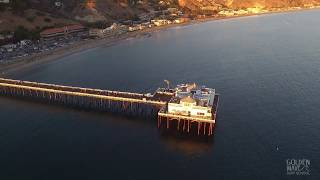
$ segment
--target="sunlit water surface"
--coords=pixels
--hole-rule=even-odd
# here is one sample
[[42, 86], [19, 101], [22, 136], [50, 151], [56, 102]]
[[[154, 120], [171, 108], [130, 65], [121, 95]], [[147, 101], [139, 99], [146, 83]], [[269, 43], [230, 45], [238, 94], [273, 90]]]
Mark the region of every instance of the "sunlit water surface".
[[[157, 128], [155, 119], [146, 120], [125, 118], [108, 114], [82, 111], [6, 98], [0, 98], [0, 179], [136, 179], [182, 179], [186, 180], [209, 179], [320, 179], [320, 163], [320, 118], [320, 10], [275, 14], [216, 21], [173, 28], [153, 33], [151, 37], [129, 39], [111, 47], [101, 47], [65, 57], [53, 62], [35, 67], [11, 76], [18, 79], [67, 85], [137, 92], [153, 92], [158, 86], [164, 86], [163, 79], [170, 79], [173, 83], [194, 82], [216, 88], [221, 95], [217, 124], [213, 140], [209, 142], [202, 142], [161, 135]], [[299, 159], [304, 158], [311, 160], [311, 174], [307, 176], [287, 176], [286, 163], [287, 158]]]

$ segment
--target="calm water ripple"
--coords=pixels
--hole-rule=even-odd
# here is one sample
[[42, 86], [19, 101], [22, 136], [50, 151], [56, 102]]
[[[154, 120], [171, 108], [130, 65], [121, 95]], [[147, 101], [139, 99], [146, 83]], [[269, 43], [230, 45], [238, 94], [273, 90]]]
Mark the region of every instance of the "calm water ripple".
[[[217, 21], [187, 26], [153, 33], [150, 38], [130, 39], [112, 47], [102, 47], [62, 58], [60, 60], [26, 70], [12, 76], [18, 79], [86, 87], [143, 92], [152, 91], [163, 84], [163, 79], [170, 79], [175, 83], [194, 81], [217, 89], [222, 95], [214, 139], [209, 142], [182, 139], [163, 135], [158, 131], [155, 120], [130, 119], [102, 113], [87, 112], [0, 97], [0, 179], [141, 179], [248, 179], [320, 179], [320, 132], [320, 90], [320, 10], [302, 12], [275, 14]], [[288, 158], [305, 158], [311, 160], [311, 175], [302, 177], [286, 175], [286, 162]]]

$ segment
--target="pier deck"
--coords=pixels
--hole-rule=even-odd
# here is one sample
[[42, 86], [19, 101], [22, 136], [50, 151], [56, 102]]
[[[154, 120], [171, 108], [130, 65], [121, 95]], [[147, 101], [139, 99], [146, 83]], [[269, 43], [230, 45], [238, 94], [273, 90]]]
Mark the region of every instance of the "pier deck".
[[192, 117], [173, 114], [167, 114], [167, 103], [173, 98], [175, 94], [174, 90], [170, 89], [163, 89], [159, 88], [154, 94], [146, 94], [126, 92], [115, 91], [66, 86], [50, 84], [0, 78], [0, 95], [34, 100], [52, 104], [59, 104], [78, 108], [82, 108], [96, 110], [106, 112], [118, 113], [132, 116], [136, 116], [149, 118], [158, 116], [158, 127], [162, 128], [162, 121], [167, 120], [166, 128], [170, 128], [170, 122], [175, 120], [179, 121], [176, 128], [180, 130], [181, 128], [183, 132], [189, 132], [193, 123], [198, 123], [198, 135], [202, 134], [211, 136], [215, 122], [219, 97], [218, 95], [215, 96], [214, 105], [212, 108], [213, 117], [212, 119], [208, 119], [201, 117]]
[[[41, 83], [13, 80], [0, 78], [0, 95], [29, 99], [39, 101], [51, 104], [60, 104], [73, 107], [116, 113], [133, 116], [150, 117], [156, 117], [159, 110], [166, 105], [165, 98], [171, 94], [160, 93], [162, 92], [156, 93], [156, 97], [144, 94], [125, 92], [114, 91], [95, 89], [75, 87]], [[164, 97], [163, 101], [160, 97]]]
[[[158, 92], [156, 97], [152, 97], [145, 94], [126, 92], [115, 91], [96, 89], [85, 88], [68, 86], [56, 85], [53, 84], [39, 83], [27, 81], [22, 81], [7, 79], [0, 78], [0, 86], [5, 87], [13, 87], [22, 89], [27, 90], [35, 90], [47, 92], [67, 94], [73, 94], [81, 96], [88, 96], [104, 98], [104, 99], [125, 100], [135, 102], [140, 102], [156, 104], [163, 105], [166, 103], [166, 99], [162, 99], [161, 95]], [[165, 98], [164, 95], [163, 98]]]

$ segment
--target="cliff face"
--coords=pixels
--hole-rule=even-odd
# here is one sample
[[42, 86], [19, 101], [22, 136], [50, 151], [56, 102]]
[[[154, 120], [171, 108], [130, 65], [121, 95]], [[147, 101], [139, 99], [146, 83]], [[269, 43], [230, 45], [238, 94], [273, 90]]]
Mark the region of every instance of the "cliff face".
[[316, 4], [320, 4], [320, 0], [179, 0], [179, 2], [180, 6], [192, 9], [198, 8], [202, 6], [208, 5], [208, 4], [212, 6], [219, 6], [233, 8], [248, 8], [252, 7], [271, 8], [275, 8], [296, 7], [302, 7], [305, 5]]
[[233, 0], [230, 6], [236, 8], [256, 7], [277, 8], [290, 7], [294, 7], [298, 6], [303, 7], [304, 5], [311, 4], [315, 4], [320, 3], [320, 0]]
[[128, 8], [126, 0], [115, 0], [117, 1], [111, 0], [59, 0], [61, 1], [53, 0], [28, 0], [33, 8], [44, 10], [48, 12], [53, 13], [59, 16], [62, 16], [87, 22], [107, 21], [116, 18], [123, 18], [127, 17], [132, 16], [132, 9]]
[[77, 23], [74, 21], [79, 21], [86, 24], [90, 24], [93, 26], [102, 27], [119, 20], [136, 19], [140, 13], [148, 12], [154, 8], [152, 6], [157, 4], [159, 0], [11, 0], [10, 4], [0, 4], [0, 31], [11, 31], [15, 29], [20, 25], [30, 29], [42, 28], [50, 26], [59, 26], [70, 23]]
[[[194, 12], [201, 10], [201, 12], [209, 11], [213, 12], [222, 7], [237, 8], [260, 7], [265, 8], [280, 7], [278, 8], [299, 6], [302, 7], [305, 5], [316, 4], [320, 4], [320, 0], [12, 0], [12, 6], [17, 8], [11, 17], [16, 16], [21, 22], [25, 21], [26, 27], [30, 26], [31, 27], [41, 26], [41, 24], [35, 24], [36, 21], [30, 22], [23, 19], [40, 19], [35, 15], [31, 15], [28, 18], [25, 14], [21, 13], [23, 10], [27, 11], [31, 9], [45, 13], [47, 17], [53, 19], [53, 23], [47, 23], [47, 25], [54, 26], [57, 22], [61, 24], [61, 19], [70, 20], [74, 21], [75, 20], [87, 23], [105, 22], [110, 23], [118, 20], [135, 19], [139, 14], [162, 8], [158, 5], [164, 2], [169, 7], [174, 7], [178, 4], [187, 11], [190, 10]], [[0, 18], [6, 19], [7, 15], [5, 11], [0, 12]]]

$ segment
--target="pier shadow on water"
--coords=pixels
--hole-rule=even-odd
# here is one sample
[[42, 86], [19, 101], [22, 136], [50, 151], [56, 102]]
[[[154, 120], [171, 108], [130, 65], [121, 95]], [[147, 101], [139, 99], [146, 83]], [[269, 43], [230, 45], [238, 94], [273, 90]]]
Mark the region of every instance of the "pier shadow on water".
[[110, 130], [110, 126], [118, 128], [122, 127], [126, 128], [135, 129], [141, 130], [141, 128], [148, 129], [152, 131], [156, 130], [155, 134], [158, 134], [159, 139], [164, 145], [167, 148], [171, 151], [184, 154], [188, 156], [197, 154], [197, 155], [206, 153], [212, 151], [214, 143], [214, 136], [200, 135], [197, 134], [197, 127], [192, 125], [189, 132], [183, 132], [181, 127], [179, 132], [177, 129], [177, 122], [173, 121], [169, 129], [166, 128], [164, 123], [164, 127], [157, 128], [157, 117], [152, 117], [144, 118], [114, 113], [97, 111], [90, 109], [83, 109], [78, 107], [68, 106], [52, 103], [53, 104], [44, 103], [40, 101], [34, 101], [26, 100], [22, 98], [12, 97], [1, 97], [1, 101], [6, 104], [19, 104], [24, 107], [29, 107], [33, 109], [37, 109], [40, 111], [48, 111], [59, 114], [65, 111], [71, 112], [71, 114], [75, 115], [74, 112], [83, 118], [76, 120], [79, 121], [90, 119], [104, 124], [106, 129]]
[[183, 133], [172, 130], [168, 131], [159, 129], [159, 133], [160, 141], [169, 149], [167, 150], [173, 151], [177, 153], [181, 153], [188, 156], [204, 154], [211, 152], [214, 147], [214, 136], [197, 136], [190, 134]]
[[5, 104], [18, 104], [22, 107], [27, 107], [33, 109], [37, 109], [40, 111], [46, 111], [55, 113], [59, 114], [67, 111], [78, 114], [85, 119], [92, 119], [108, 121], [110, 123], [119, 125], [124, 124], [131, 126], [135, 126], [152, 127], [156, 126], [155, 117], [140, 117], [132, 115], [113, 112], [109, 112], [98, 110], [87, 108], [82, 108], [77, 106], [63, 105], [56, 103], [49, 103], [44, 101], [34, 100], [26, 98], [16, 97], [0, 96], [1, 102]]
[[[202, 135], [198, 135], [198, 132], [197, 127], [195, 124], [191, 127], [189, 132], [184, 131], [184, 133], [180, 127], [179, 131], [177, 127], [178, 123], [175, 121], [171, 124], [170, 128], [166, 128], [165, 125], [161, 126], [158, 130], [159, 130], [159, 137], [161, 142], [163, 142], [166, 147], [171, 151], [178, 152], [176, 153], [181, 153], [188, 156], [204, 154], [211, 152], [214, 147], [214, 134], [210, 136], [201, 134]], [[213, 127], [213, 133], [214, 131], [215, 127], [214, 129]]]

